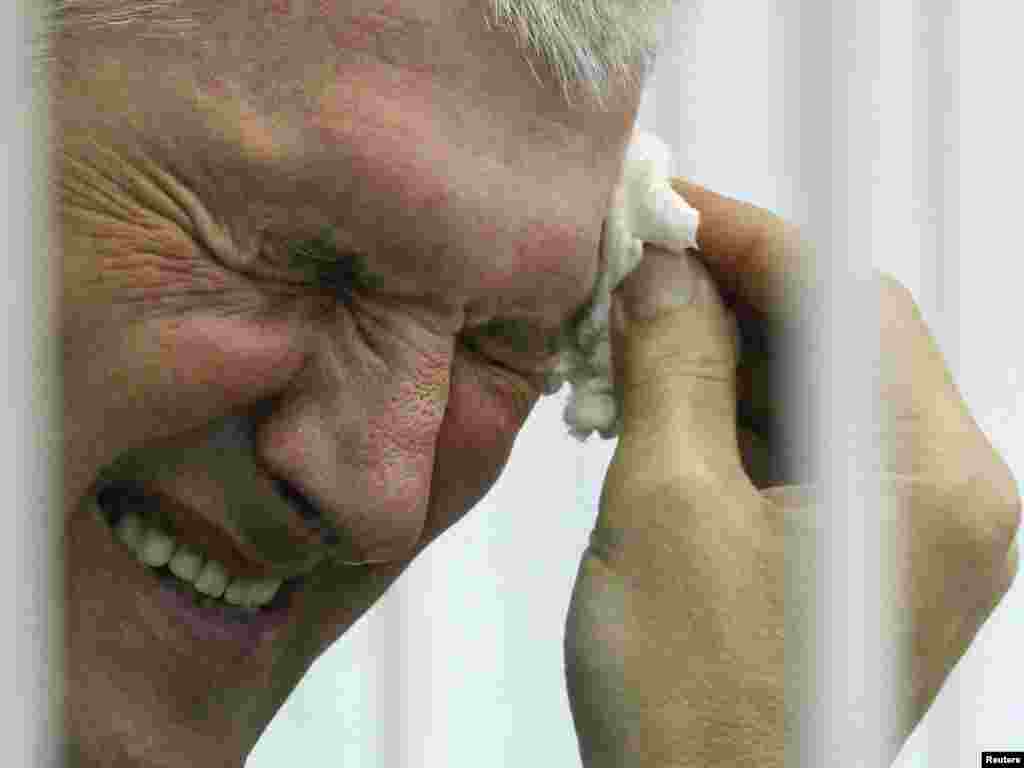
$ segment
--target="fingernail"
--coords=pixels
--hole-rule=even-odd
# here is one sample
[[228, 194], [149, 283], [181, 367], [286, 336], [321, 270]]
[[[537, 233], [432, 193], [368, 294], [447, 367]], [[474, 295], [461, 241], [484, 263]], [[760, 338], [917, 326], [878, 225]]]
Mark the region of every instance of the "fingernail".
[[617, 292], [621, 299], [623, 310], [629, 320], [650, 321], [661, 312], [690, 305], [699, 297], [699, 276], [691, 266], [689, 254], [675, 254], [656, 247], [648, 246], [645, 250], [645, 257], [639, 268], [624, 281]]

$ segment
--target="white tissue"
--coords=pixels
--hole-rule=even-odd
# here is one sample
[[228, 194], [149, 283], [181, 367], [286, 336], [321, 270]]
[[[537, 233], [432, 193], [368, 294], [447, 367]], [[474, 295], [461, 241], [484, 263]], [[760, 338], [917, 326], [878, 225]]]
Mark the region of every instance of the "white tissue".
[[651, 134], [636, 129], [626, 153], [623, 176], [614, 193], [612, 208], [606, 221], [602, 249], [604, 266], [589, 311], [563, 346], [560, 364], [549, 383], [548, 392], [553, 394], [567, 380], [573, 388], [563, 417], [573, 437], [585, 442], [595, 430], [606, 440], [618, 436], [621, 426], [621, 404], [616, 397], [611, 366], [609, 319], [612, 291], [642, 263], [645, 242], [682, 256], [689, 249], [695, 249], [700, 214], [669, 186], [673, 155], [664, 142]]

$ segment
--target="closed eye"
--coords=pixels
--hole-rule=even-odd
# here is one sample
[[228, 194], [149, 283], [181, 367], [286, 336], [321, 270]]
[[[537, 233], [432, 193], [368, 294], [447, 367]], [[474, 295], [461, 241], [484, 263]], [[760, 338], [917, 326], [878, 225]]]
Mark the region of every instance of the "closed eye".
[[469, 349], [495, 363], [526, 373], [546, 373], [554, 367], [554, 359], [561, 346], [561, 334], [540, 331], [528, 321], [509, 319], [497, 319], [483, 325], [468, 329], [462, 335], [463, 344]]

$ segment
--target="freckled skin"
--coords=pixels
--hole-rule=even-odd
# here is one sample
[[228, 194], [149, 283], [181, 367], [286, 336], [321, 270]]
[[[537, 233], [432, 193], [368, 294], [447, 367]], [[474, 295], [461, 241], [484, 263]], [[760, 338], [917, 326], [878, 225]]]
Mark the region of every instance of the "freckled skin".
[[[56, 42], [66, 73], [56, 78], [57, 212], [62, 248], [66, 521], [66, 710], [68, 738], [82, 765], [240, 766], [270, 719], [313, 661], [363, 614], [425, 546], [470, 510], [496, 481], [535, 401], [548, 338], [586, 298], [596, 280], [600, 232], [640, 97], [631, 93], [607, 114], [566, 107], [556, 86], [538, 83], [507, 32], [488, 29], [475, 2], [191, 3], [184, 3], [203, 22], [193, 41], [153, 41], [129, 26]], [[252, 656], [224, 644], [198, 645], [143, 594], [144, 573], [91, 511], [90, 494], [102, 471], [176, 495], [269, 574], [309, 574], [294, 620]], [[289, 243], [313, 242], [326, 231], [339, 251], [363, 254], [367, 271], [348, 296], [313, 271], [288, 264]], [[273, 478], [284, 478], [316, 505], [342, 536], [344, 553], [312, 544], [294, 510], [274, 491]], [[354, 567], [340, 564], [345, 556], [389, 562]], [[494, 320], [490, 334], [470, 330]]]

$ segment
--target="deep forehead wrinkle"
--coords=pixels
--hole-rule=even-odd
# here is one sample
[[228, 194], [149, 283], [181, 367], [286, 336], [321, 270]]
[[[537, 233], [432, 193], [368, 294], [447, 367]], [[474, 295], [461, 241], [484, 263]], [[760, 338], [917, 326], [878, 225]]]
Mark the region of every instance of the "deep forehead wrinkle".
[[[277, 82], [306, 86], [291, 90], [299, 98], [279, 101], [252, 91], [246, 80], [235, 84], [240, 108], [231, 105], [233, 92], [215, 93], [197, 110], [180, 109], [181, 100], [156, 96], [169, 88], [166, 77], [146, 91], [139, 126], [149, 140], [165, 144], [166, 163], [243, 249], [256, 248], [262, 231], [290, 237], [310, 237], [329, 224], [344, 233], [343, 245], [371, 254], [398, 295], [429, 286], [428, 293], [472, 302], [475, 318], [529, 315], [548, 327], [583, 298], [584, 284], [593, 282], [599, 243], [594, 219], [602, 202], [582, 191], [583, 202], [568, 204], [560, 189], [587, 190], [597, 160], [605, 156], [605, 137], [617, 142], [615, 126], [597, 116], [575, 114], [533, 81], [511, 36], [482, 24], [480, 4], [423, 4], [410, 11], [397, 3], [344, 2], [333, 5], [305, 0], [271, 36], [243, 24], [238, 5], [221, 17], [210, 39], [228, 35], [209, 71], [227, 72], [245, 50], [256, 51], [263, 68], [245, 72], [266, 83], [271, 66], [278, 67]], [[332, 55], [329, 35], [347, 32], [352, 46], [372, 49]], [[451, 77], [415, 71], [404, 64], [418, 60], [443, 62], [433, 69], [459, 71]], [[381, 49], [403, 60], [403, 65], [382, 62]], [[483, 245], [494, 246], [486, 260], [479, 257]], [[227, 112], [212, 121], [209, 112]], [[315, 35], [302, 30], [307, 21]]]

